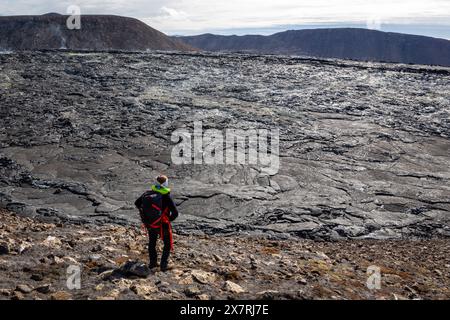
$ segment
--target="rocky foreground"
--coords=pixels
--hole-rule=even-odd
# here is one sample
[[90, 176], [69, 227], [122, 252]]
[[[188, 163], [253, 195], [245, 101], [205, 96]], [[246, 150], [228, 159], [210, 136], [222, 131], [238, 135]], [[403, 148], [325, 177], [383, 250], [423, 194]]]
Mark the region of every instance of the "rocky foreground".
[[[126, 227], [110, 224], [99, 225], [91, 224], [76, 225], [47, 223], [21, 217], [7, 211], [0, 211], [0, 299], [236, 299], [450, 299], [450, 243], [444, 240], [412, 241], [388, 241], [366, 240], [331, 242], [297, 241], [277, 241], [254, 237], [194, 236], [175, 235], [175, 252], [171, 258], [174, 269], [165, 273], [153, 272], [149, 274], [142, 262], [146, 261], [145, 247], [146, 235], [136, 227]], [[67, 286], [67, 268], [72, 265], [81, 267], [81, 290], [69, 290]], [[368, 290], [366, 270], [370, 266], [378, 266], [381, 271], [381, 288], [377, 290]]]

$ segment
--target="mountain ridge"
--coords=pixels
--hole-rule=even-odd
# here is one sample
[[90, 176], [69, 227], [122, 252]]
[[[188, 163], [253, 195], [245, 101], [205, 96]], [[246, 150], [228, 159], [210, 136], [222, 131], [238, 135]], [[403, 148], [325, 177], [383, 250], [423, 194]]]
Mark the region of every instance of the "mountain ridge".
[[450, 40], [414, 35], [357, 28], [324, 28], [320, 29], [288, 30], [267, 36], [261, 35], [249, 35], [239, 36], [235, 35], [225, 36], [208, 33], [195, 36], [174, 37], [186, 43], [203, 50], [210, 51], [233, 52], [249, 52], [263, 54], [276, 54], [308, 56], [322, 58], [330, 58], [365, 61], [416, 64], [450, 66]]
[[65, 24], [69, 16], [55, 13], [49, 13], [41, 15], [0, 16], [0, 50], [35, 50], [58, 49], [85, 50], [95, 50], [99, 51], [110, 50], [168, 50], [191, 51], [195, 49], [175, 39], [171, 38], [159, 31], [134, 18], [112, 15], [81, 15], [81, 29], [69, 30]]

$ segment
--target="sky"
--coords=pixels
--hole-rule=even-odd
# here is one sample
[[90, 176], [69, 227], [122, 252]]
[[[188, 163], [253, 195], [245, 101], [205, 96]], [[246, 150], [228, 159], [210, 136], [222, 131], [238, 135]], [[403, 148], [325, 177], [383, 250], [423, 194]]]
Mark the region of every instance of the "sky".
[[192, 35], [204, 33], [229, 34], [270, 34], [286, 30], [331, 27], [358, 27], [431, 36], [450, 39], [450, 0], [307, 0], [220, 0], [101, 0], [0, 0], [0, 15], [42, 14], [52, 12], [67, 13], [67, 8], [72, 5], [78, 5], [82, 14], [113, 14], [134, 17], [169, 35]]

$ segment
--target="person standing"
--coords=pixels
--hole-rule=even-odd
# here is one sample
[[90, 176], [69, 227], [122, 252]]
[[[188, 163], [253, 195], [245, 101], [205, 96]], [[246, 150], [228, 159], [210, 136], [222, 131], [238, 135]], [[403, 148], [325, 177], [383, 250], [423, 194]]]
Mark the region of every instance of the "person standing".
[[160, 268], [163, 272], [170, 269], [168, 264], [170, 253], [173, 249], [173, 238], [171, 222], [175, 220], [179, 214], [175, 204], [170, 195], [170, 189], [168, 183], [168, 176], [161, 175], [156, 178], [156, 184], [152, 185], [150, 190], [143, 193], [135, 202], [136, 207], [139, 209], [140, 217], [147, 231], [149, 239], [148, 251], [149, 253], [149, 268], [154, 270], [158, 265], [157, 260], [158, 256], [156, 247], [158, 236], [163, 240], [164, 245], [160, 263]]

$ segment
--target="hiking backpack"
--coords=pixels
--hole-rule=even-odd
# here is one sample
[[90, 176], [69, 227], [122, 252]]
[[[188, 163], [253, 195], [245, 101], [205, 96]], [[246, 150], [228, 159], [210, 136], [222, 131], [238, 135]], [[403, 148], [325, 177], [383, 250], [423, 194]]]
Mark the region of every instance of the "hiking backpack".
[[150, 226], [155, 223], [161, 218], [162, 214], [162, 209], [163, 195], [157, 192], [152, 191], [148, 191], [142, 195], [141, 218], [142, 222], [147, 226]]

